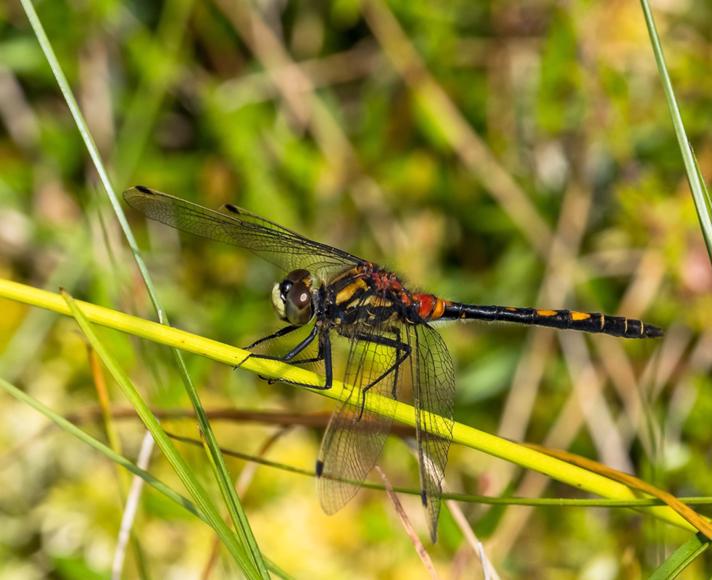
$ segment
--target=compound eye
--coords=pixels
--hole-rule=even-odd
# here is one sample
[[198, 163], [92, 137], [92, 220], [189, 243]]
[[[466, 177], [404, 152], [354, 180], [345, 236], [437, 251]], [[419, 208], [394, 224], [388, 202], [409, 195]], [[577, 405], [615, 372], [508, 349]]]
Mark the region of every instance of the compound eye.
[[303, 282], [295, 282], [289, 289], [286, 296], [285, 307], [286, 318], [291, 324], [300, 325], [306, 324], [311, 318], [313, 313], [312, 298], [309, 287]]

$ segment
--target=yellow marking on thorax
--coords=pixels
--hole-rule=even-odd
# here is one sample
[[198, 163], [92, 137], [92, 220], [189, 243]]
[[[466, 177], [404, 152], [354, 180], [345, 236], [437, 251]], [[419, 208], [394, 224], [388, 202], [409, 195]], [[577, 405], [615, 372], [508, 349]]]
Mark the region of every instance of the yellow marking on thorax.
[[353, 282], [349, 284], [338, 292], [336, 296], [336, 303], [341, 304], [346, 302], [351, 299], [356, 292], [360, 289], [367, 289], [367, 285], [363, 278], [356, 278]]
[[577, 321], [586, 320], [590, 318], [592, 316], [588, 313], [576, 311], [572, 311], [571, 316], [572, 320]]
[[536, 310], [537, 315], [544, 317], [551, 317], [556, 315], [558, 311], [552, 310], [540, 309], [542, 310]]

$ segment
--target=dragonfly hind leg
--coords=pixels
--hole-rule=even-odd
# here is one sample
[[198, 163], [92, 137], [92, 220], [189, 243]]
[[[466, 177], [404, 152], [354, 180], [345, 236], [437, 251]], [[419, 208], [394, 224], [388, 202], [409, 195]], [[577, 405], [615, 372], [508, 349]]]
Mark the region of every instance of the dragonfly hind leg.
[[394, 374], [392, 393], [393, 400], [397, 399], [398, 372], [401, 365], [411, 354], [411, 349], [410, 345], [402, 341], [399, 330], [396, 328], [391, 331], [395, 336], [395, 340], [382, 336], [376, 335], [356, 334], [354, 338], [362, 341], [393, 348], [396, 352], [396, 359], [393, 364], [384, 371], [375, 379], [371, 380], [368, 384], [361, 388], [361, 401], [359, 414], [357, 421], [361, 421], [365, 407], [366, 393], [372, 388], [392, 373]]
[[304, 359], [296, 360], [290, 360], [291, 364], [298, 365], [324, 361], [325, 384], [315, 386], [306, 384], [302, 386], [319, 390], [327, 390], [332, 387], [333, 379], [333, 370], [331, 352], [331, 343], [328, 331], [322, 331], [319, 338], [318, 352], [316, 356]]

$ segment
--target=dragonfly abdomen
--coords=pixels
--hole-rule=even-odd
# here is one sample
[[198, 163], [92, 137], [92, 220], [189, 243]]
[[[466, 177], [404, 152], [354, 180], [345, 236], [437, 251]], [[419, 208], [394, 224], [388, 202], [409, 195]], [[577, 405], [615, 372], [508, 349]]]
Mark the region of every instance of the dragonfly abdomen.
[[556, 310], [494, 306], [485, 306], [450, 303], [446, 305], [442, 319], [479, 320], [497, 322], [506, 322], [596, 333], [601, 333], [613, 336], [628, 338], [651, 338], [663, 336], [663, 331], [659, 327], [647, 324], [640, 320], [616, 316], [610, 316], [599, 313], [593, 313], [565, 310]]
[[425, 321], [432, 321], [440, 319], [444, 316], [447, 306], [451, 303], [431, 294], [416, 293], [412, 295], [412, 300], [413, 306], [417, 308], [417, 313], [420, 318]]

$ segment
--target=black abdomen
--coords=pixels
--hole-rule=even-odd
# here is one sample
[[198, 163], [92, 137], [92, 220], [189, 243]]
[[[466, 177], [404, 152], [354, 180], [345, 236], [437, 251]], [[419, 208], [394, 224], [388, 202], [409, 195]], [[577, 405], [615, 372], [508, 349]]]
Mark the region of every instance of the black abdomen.
[[447, 306], [443, 318], [447, 319], [480, 320], [496, 322], [506, 322], [596, 333], [601, 333], [619, 337], [632, 338], [653, 338], [663, 336], [663, 331], [659, 327], [647, 324], [639, 320], [616, 316], [610, 316], [599, 313], [592, 313], [564, 310], [552, 310], [495, 306], [485, 306], [469, 305], [453, 303]]

